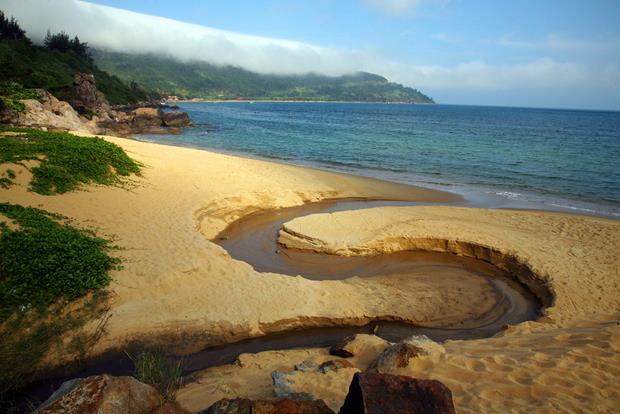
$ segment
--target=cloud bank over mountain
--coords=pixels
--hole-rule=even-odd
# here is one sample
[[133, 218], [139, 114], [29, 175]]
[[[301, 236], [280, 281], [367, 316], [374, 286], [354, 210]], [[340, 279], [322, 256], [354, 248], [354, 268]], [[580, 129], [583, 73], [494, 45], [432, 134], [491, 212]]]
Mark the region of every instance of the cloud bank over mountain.
[[[53, 33], [63, 30], [97, 48], [130, 53], [151, 53], [170, 56], [183, 61], [200, 60], [222, 65], [233, 65], [261, 73], [286, 74], [299, 74], [313, 72], [331, 75], [367, 71], [383, 75], [394, 81], [418, 88], [434, 97], [437, 101], [460, 102], [475, 93], [479, 98], [476, 103], [527, 105], [530, 96], [540, 96], [541, 105], [554, 105], [565, 100], [552, 94], [563, 93], [576, 102], [583, 96], [589, 96], [600, 91], [611, 97], [610, 91], [617, 90], [620, 95], [620, 64], [607, 62], [588, 63], [544, 57], [516, 63], [491, 63], [480, 57], [471, 58], [450, 66], [443, 65], [396, 62], [380, 55], [381, 46], [366, 50], [338, 49], [289, 40], [243, 34], [129, 11], [76, 0], [2, 0], [1, 8], [9, 15], [14, 15], [33, 40], [41, 42], [49, 28]], [[396, 0], [385, 2], [370, 0], [359, 0], [369, 6], [381, 6], [386, 13], [404, 13], [415, 7], [420, 0]], [[499, 39], [498, 43], [506, 47], [564, 47], [564, 39], [556, 36], [548, 38], [546, 43], [529, 44], [506, 38]], [[512, 101], [506, 103], [500, 99], [504, 92], [512, 92]], [[609, 99], [598, 106], [616, 106], [617, 102]], [[576, 105], [566, 101], [567, 107]]]

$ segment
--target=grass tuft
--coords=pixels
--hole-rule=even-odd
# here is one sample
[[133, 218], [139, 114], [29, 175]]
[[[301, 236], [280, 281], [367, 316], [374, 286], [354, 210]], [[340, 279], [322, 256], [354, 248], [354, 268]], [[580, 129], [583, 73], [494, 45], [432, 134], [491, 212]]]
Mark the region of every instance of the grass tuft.
[[153, 350], [149, 351], [141, 351], [136, 355], [127, 354], [134, 364], [135, 371], [134, 376], [141, 382], [154, 386], [161, 394], [165, 401], [175, 401], [177, 392], [182, 385], [182, 361], [168, 358], [164, 352], [160, 350]]
[[7, 130], [18, 132], [23, 132], [24, 135], [0, 137], [0, 164], [10, 162], [19, 163], [26, 160], [40, 160], [40, 165], [31, 169], [33, 176], [30, 186], [32, 191], [45, 195], [68, 192], [76, 189], [82, 184], [95, 183], [105, 185], [112, 185], [120, 183], [122, 177], [140, 173], [140, 164], [130, 158], [121, 147], [97, 137], [81, 137], [65, 132], [50, 132], [33, 129], [11, 128]]

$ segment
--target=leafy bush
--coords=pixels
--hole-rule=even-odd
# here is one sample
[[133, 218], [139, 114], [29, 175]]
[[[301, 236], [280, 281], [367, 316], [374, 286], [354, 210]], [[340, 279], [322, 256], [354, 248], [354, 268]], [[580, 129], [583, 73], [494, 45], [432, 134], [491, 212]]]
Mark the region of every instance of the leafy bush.
[[24, 160], [40, 160], [40, 166], [32, 168], [33, 177], [30, 188], [37, 193], [48, 195], [56, 193], [63, 193], [76, 189], [80, 184], [95, 183], [107, 185], [119, 183], [121, 176], [127, 176], [131, 174], [139, 174], [140, 170], [139, 164], [133, 160], [118, 146], [97, 137], [80, 137], [64, 132], [48, 132], [39, 130], [13, 128], [9, 130], [25, 133], [22, 135], [1, 137], [0, 142], [0, 163], [11, 162], [18, 163]]
[[110, 282], [109, 271], [119, 264], [119, 259], [108, 256], [109, 242], [90, 233], [59, 222], [61, 217], [38, 209], [4, 203], [0, 205], [0, 214], [12, 220], [18, 228], [11, 230], [5, 222], [0, 222], [0, 323], [16, 312], [25, 312], [31, 309], [43, 310], [48, 306], [60, 300], [72, 301], [82, 296], [90, 290], [102, 288]]
[[141, 351], [135, 356], [127, 353], [134, 365], [135, 370], [134, 375], [137, 379], [144, 383], [154, 386], [159, 391], [166, 401], [174, 401], [176, 397], [177, 392], [182, 385], [182, 360], [173, 360], [167, 357], [163, 351], [158, 350], [152, 351]]

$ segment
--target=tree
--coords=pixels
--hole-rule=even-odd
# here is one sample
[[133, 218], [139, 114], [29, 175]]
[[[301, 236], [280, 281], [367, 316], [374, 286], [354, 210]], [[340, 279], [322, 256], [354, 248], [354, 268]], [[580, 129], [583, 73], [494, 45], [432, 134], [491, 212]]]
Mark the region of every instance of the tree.
[[48, 30], [43, 44], [50, 50], [57, 50], [64, 53], [72, 52], [81, 57], [84, 57], [90, 60], [91, 58], [87, 42], [81, 42], [76, 35], [72, 40], [69, 35], [63, 31], [56, 34], [53, 34]]
[[0, 13], [0, 38], [7, 40], [21, 40], [26, 39], [25, 32], [19, 25], [16, 20], [12, 16], [9, 20], [1, 10]]

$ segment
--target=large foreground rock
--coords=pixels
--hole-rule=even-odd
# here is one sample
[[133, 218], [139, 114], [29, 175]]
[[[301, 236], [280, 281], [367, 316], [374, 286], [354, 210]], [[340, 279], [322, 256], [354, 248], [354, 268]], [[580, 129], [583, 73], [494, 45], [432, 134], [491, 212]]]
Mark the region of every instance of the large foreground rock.
[[240, 398], [238, 399], [224, 399], [215, 403], [206, 410], [201, 413], [206, 414], [335, 414], [322, 400], [306, 401], [296, 401], [288, 399], [284, 399], [272, 401], [263, 401], [259, 400], [255, 401]]
[[439, 381], [416, 379], [404, 376], [374, 373], [359, 373], [354, 376], [344, 403], [339, 412], [341, 414], [382, 414], [386, 413], [395, 414], [455, 414], [451, 391]]
[[42, 414], [59, 414], [63, 413], [82, 414], [119, 414], [132, 413], [189, 414], [175, 403], [164, 403], [163, 398], [155, 388], [143, 383], [132, 377], [115, 377], [107, 375], [76, 379], [66, 382], [36, 411]]

